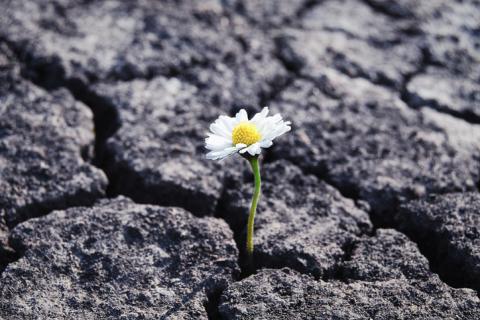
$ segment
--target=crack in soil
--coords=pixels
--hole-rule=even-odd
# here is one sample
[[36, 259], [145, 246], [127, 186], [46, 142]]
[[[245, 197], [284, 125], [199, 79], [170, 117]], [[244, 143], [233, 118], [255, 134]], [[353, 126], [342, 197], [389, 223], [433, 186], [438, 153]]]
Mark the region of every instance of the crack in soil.
[[205, 304], [205, 309], [209, 320], [221, 320], [222, 318], [219, 312], [220, 299], [224, 291], [220, 289], [215, 291], [208, 294], [207, 295], [207, 301]]
[[[431, 235], [423, 235], [424, 237], [420, 238], [408, 233], [401, 229], [399, 225], [393, 220], [393, 217], [389, 223], [380, 223], [375, 217], [379, 213], [375, 214], [372, 210], [367, 210], [367, 212], [373, 225], [372, 233], [365, 235], [372, 237], [377, 229], [392, 228], [408, 237], [412, 242], [416, 244], [420, 252], [429, 262], [429, 270], [433, 273], [438, 275], [442, 282], [453, 288], [470, 288], [475, 290], [479, 290], [468, 283], [464, 283], [458, 282], [458, 276], [456, 276], [456, 269], [453, 267], [449, 261], [447, 267], [441, 265], [446, 263], [444, 260], [439, 260], [436, 253], [440, 248], [438, 245], [439, 239]], [[345, 197], [354, 201], [356, 205], [360, 201], [364, 202], [365, 200], [361, 198], [355, 190], [337, 185], [334, 181], [327, 176], [321, 176], [315, 175], [320, 179], [333, 186]], [[397, 203], [389, 213], [392, 217], [396, 215], [402, 203]], [[316, 175], [313, 171], [310, 173]]]
[[317, 5], [318, 5], [323, 1], [317, 0], [306, 0], [302, 6], [295, 14], [296, 20], [300, 20], [311, 10]]
[[411, 15], [409, 12], [402, 8], [400, 4], [396, 4], [392, 2], [390, 5], [396, 8], [394, 9], [396, 10], [387, 10], [386, 8], [372, 0], [362, 0], [363, 3], [368, 6], [377, 13], [381, 14], [394, 19], [400, 19], [410, 17]]

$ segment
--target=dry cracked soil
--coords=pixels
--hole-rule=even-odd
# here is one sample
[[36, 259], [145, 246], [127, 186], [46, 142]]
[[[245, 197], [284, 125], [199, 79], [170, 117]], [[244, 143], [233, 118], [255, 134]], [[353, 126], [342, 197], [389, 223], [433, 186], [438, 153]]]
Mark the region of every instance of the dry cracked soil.
[[[226, 320], [309, 319], [420, 319], [479, 320], [480, 312], [480, 0], [175, 0], [101, 1], [77, 0], [2, 0], [0, 10], [0, 319], [222, 319]], [[236, 156], [219, 163], [205, 160], [204, 139], [209, 124], [221, 114], [232, 114], [242, 107], [256, 113], [265, 105], [292, 121], [292, 130], [262, 155], [263, 191], [256, 223], [254, 265], [248, 265], [244, 250], [246, 220], [252, 189], [252, 176], [244, 160]]]

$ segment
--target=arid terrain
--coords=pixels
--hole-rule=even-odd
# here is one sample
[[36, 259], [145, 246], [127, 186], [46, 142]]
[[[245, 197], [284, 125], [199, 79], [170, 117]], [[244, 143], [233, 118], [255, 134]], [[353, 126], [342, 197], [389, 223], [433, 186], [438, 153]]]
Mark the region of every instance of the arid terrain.
[[[2, 0], [0, 10], [0, 319], [193, 319], [255, 320], [326, 319], [420, 319], [479, 320], [480, 312], [480, 0], [134, 0]], [[233, 115], [242, 107], [252, 115], [266, 106], [292, 122], [292, 131], [278, 138], [261, 157], [263, 188], [256, 221], [254, 265], [248, 265], [245, 250], [245, 229], [253, 182], [248, 163], [238, 155], [221, 162], [206, 160], [204, 142], [210, 123], [223, 114]]]

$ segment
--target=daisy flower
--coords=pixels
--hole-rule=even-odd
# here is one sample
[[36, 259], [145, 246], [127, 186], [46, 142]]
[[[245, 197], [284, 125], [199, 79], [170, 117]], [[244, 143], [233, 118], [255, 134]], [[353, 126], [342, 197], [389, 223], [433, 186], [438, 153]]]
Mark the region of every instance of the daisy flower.
[[207, 153], [207, 158], [215, 160], [223, 159], [233, 154], [238, 153], [252, 156], [256, 156], [260, 154], [262, 148], [267, 148], [272, 146], [274, 139], [287, 132], [291, 129], [289, 121], [283, 121], [282, 116], [278, 114], [272, 116], [268, 116], [269, 110], [266, 106], [262, 111], [249, 120], [245, 109], [240, 110], [235, 117], [221, 116], [210, 126], [210, 132], [206, 140], [206, 148], [211, 151]]
[[268, 148], [273, 145], [273, 140], [283, 134], [291, 130], [290, 121], [284, 121], [281, 115], [268, 116], [269, 110], [266, 106], [262, 111], [249, 120], [247, 112], [243, 109], [238, 112], [235, 117], [221, 116], [210, 126], [210, 132], [205, 140], [206, 146], [209, 151], [206, 156], [209, 159], [217, 160], [225, 158], [235, 153], [239, 153], [249, 161], [254, 175], [254, 191], [248, 219], [246, 249], [249, 260], [250, 267], [253, 267], [253, 242], [254, 220], [261, 190], [261, 181], [259, 163], [258, 159], [262, 148]]

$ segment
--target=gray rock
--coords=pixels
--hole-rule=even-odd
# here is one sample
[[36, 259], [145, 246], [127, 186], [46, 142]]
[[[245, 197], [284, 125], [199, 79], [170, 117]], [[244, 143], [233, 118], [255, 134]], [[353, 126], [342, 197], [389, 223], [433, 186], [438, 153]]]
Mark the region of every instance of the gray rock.
[[[6, 264], [10, 261], [14, 259], [14, 251], [8, 244], [9, 229], [6, 224], [5, 218], [3, 216], [0, 220], [0, 273]], [[15, 60], [14, 55], [5, 44], [0, 44], [0, 77], [5, 78], [7, 73], [14, 73], [18, 72], [18, 65]], [[4, 88], [8, 88], [8, 84], [4, 82], [0, 83], [0, 87]]]
[[241, 19], [236, 21], [235, 27], [232, 32], [234, 37], [242, 45], [242, 51], [233, 52], [222, 59], [221, 63], [217, 61], [207, 66], [196, 66], [184, 71], [179, 77], [195, 85], [199, 90], [199, 94], [207, 103], [235, 112], [241, 108], [247, 108], [253, 111], [257, 112], [268, 103], [272, 96], [284, 86], [288, 78], [288, 74], [284, 66], [275, 56], [275, 45], [271, 38], [264, 35], [245, 21]]
[[86, 162], [91, 159], [94, 141], [93, 117], [89, 108], [78, 102], [64, 89], [49, 93], [18, 77], [18, 68], [14, 65], [0, 72], [0, 212], [0, 219], [12, 226], [29, 218], [45, 214], [52, 210], [75, 205], [88, 205], [103, 195], [107, 184], [105, 173]]
[[18, 68], [19, 66], [14, 54], [8, 46], [4, 43], [0, 43], [0, 71], [2, 75], [7, 72], [17, 72], [18, 74]]
[[[352, 201], [341, 196], [338, 191], [313, 176], [303, 174], [299, 168], [285, 161], [277, 161], [262, 167], [263, 177], [262, 197], [257, 210], [254, 239], [255, 244], [254, 261], [258, 267], [271, 267], [286, 266], [320, 277], [332, 277], [353, 243], [363, 234], [370, 231], [371, 225], [367, 213], [356, 206]], [[238, 242], [245, 246], [246, 227], [253, 186], [250, 172], [246, 171], [243, 176], [239, 175], [227, 184], [224, 202], [226, 206], [219, 212], [241, 236]]]
[[317, 281], [308, 276], [299, 274], [291, 269], [273, 270], [267, 269], [230, 286], [222, 296], [219, 308], [222, 317], [229, 320], [246, 319], [270, 320], [291, 319], [353, 319], [357, 320], [370, 319], [461, 319], [465, 320], [476, 319], [480, 316], [480, 302], [473, 292], [463, 289], [452, 289], [435, 279], [413, 285], [404, 281], [394, 279], [382, 282], [367, 282], [361, 281], [350, 283]]
[[426, 49], [427, 55], [426, 64], [441, 65], [449, 69], [454, 74], [476, 81], [480, 81], [480, 68], [478, 62], [480, 58], [480, 43], [478, 35], [478, 22], [480, 18], [480, 3], [475, 0], [456, 1], [440, 0], [430, 1], [400, 0], [367, 0], [371, 7], [398, 19], [392, 20], [396, 23], [404, 23], [413, 24], [421, 31], [422, 45]]
[[287, 24], [296, 24], [298, 15], [312, 6], [319, 1], [299, 0], [282, 1], [274, 0], [226, 0], [227, 8], [235, 12], [239, 12], [245, 15], [252, 23], [257, 24], [263, 28], [268, 28], [281, 27]]
[[0, 20], [0, 35], [12, 44], [29, 67], [30, 77], [48, 87], [66, 85], [76, 89], [98, 80], [128, 80], [136, 78], [151, 78], [158, 75], [183, 77], [198, 86], [212, 97], [211, 103], [233, 105], [245, 104], [258, 105], [262, 95], [267, 95], [286, 73], [283, 67], [273, 56], [271, 40], [263, 37], [259, 32], [252, 29], [241, 16], [229, 14], [220, 1], [215, 0], [198, 2], [194, 1], [153, 3], [149, 1], [137, 1], [133, 4], [122, 1], [112, 1], [97, 3], [79, 2], [72, 0], [46, 2], [37, 0], [12, 2], [3, 8], [8, 13], [7, 18]]
[[8, 263], [15, 260], [17, 256], [13, 248], [9, 245], [8, 241], [9, 233], [9, 229], [6, 224], [4, 220], [3, 219], [0, 223], [0, 271], [1, 273]]
[[329, 0], [321, 3], [315, 6], [305, 14], [302, 20], [302, 27], [309, 30], [343, 32], [350, 38], [360, 39], [369, 43], [373, 46], [378, 45], [385, 45], [397, 43], [407, 40], [406, 34], [407, 30], [411, 34], [415, 26], [408, 20], [397, 20], [376, 12], [369, 6], [362, 1], [340, 0]]
[[479, 177], [478, 159], [480, 128], [427, 108], [417, 111], [408, 108], [394, 93], [360, 79], [350, 79], [326, 68], [323, 75], [314, 83], [298, 80], [283, 92], [272, 106], [274, 111], [280, 111], [285, 118], [292, 120], [294, 128], [274, 150], [276, 158], [288, 158], [308, 171], [324, 177], [344, 193], [352, 197], [367, 201], [372, 207], [374, 221], [380, 225], [391, 225], [392, 215], [399, 203], [428, 194], [470, 190], [474, 190]]
[[365, 239], [357, 243], [345, 267], [347, 271], [342, 282], [315, 280], [309, 276], [300, 274], [290, 269], [273, 270], [265, 269], [241, 281], [231, 284], [221, 297], [219, 310], [224, 319], [433, 319], [477, 319], [480, 315], [480, 300], [471, 289], [454, 289], [441, 282], [437, 276], [428, 271], [428, 262], [418, 251], [415, 245], [403, 235], [395, 231], [379, 229], [374, 237]]
[[[388, 37], [393, 35], [391, 30], [385, 32], [385, 39], [380, 40], [380, 44], [376, 45], [362, 39], [363, 33], [359, 33], [359, 37], [353, 37], [349, 35], [348, 30], [343, 30], [339, 25], [339, 29], [328, 27], [328, 21], [322, 24], [323, 29], [317, 30], [311, 30], [287, 29], [278, 35], [277, 46], [278, 54], [285, 62], [305, 77], [316, 78], [320, 76], [327, 67], [332, 67], [351, 77], [361, 77], [378, 84], [400, 88], [406, 76], [414, 72], [419, 68], [422, 54], [419, 46], [414, 42], [389, 43]], [[379, 36], [384, 34], [384, 30], [378, 29], [375, 34]], [[367, 21], [359, 21], [358, 24], [361, 28]]]
[[99, 84], [93, 88], [95, 94], [114, 106], [118, 115], [120, 128], [107, 142], [106, 147], [110, 157], [107, 163], [108, 173], [112, 177], [111, 187], [113, 192], [127, 195], [138, 201], [166, 205], [183, 206], [197, 215], [213, 214], [222, 192], [223, 178], [229, 167], [241, 167], [246, 165], [243, 160], [233, 157], [222, 163], [205, 159], [204, 139], [211, 121], [224, 112], [205, 104], [195, 97], [200, 93], [196, 88], [175, 78], [168, 79], [160, 77], [150, 81], [142, 80], [112, 84]]
[[473, 3], [477, 0], [454, 1], [444, 0], [425, 1], [407, 0], [365, 0], [366, 3], [378, 12], [380, 12], [395, 18], [416, 20], [420, 22], [424, 22], [427, 19], [438, 16], [440, 12], [444, 11], [453, 6], [460, 6], [466, 3]]
[[480, 118], [480, 84], [467, 78], [453, 74], [447, 70], [432, 67], [427, 69], [425, 73], [420, 74], [411, 79], [407, 86], [407, 92], [410, 105], [417, 106], [430, 106], [445, 112], [465, 118], [471, 121], [478, 121]]
[[353, 244], [348, 256], [342, 267], [343, 271], [341, 273], [343, 278], [349, 281], [358, 280], [373, 282], [378, 281], [386, 281], [394, 279], [400, 279], [408, 281], [419, 280], [427, 280], [433, 276], [429, 268], [429, 262], [419, 251], [417, 245], [408, 239], [407, 236], [392, 229], [377, 229], [374, 235], [370, 237], [365, 236], [359, 241]]
[[443, 195], [432, 196], [427, 199], [410, 202], [404, 205], [396, 216], [399, 227], [419, 243], [430, 256], [434, 268], [446, 278], [457, 285], [471, 287], [480, 290], [480, 197], [477, 193], [456, 193]]
[[367, 5], [361, 1], [325, 1], [313, 7], [304, 17], [302, 21], [303, 30], [286, 30], [281, 37], [286, 39], [279, 51], [281, 56], [291, 51], [295, 52], [295, 57], [303, 62], [302, 75], [313, 76], [326, 66], [332, 66], [352, 77], [362, 77], [378, 84], [393, 86], [398, 89], [402, 89], [404, 81], [428, 64], [440, 65], [449, 69], [454, 74], [478, 82], [480, 78], [480, 44], [478, 34], [478, 22], [480, 18], [480, 3], [473, 1], [395, 1], [369, 0]]
[[171, 3], [153, 4], [147, 1], [140, 1], [134, 4], [118, 1], [113, 1], [98, 3], [87, 3], [79, 1], [59, 1], [47, 2], [31, 0], [29, 1], [5, 3], [8, 17], [2, 20], [2, 33], [21, 51], [31, 55], [32, 64], [43, 64], [47, 67], [57, 68], [57, 73], [67, 78], [77, 78], [82, 80], [103, 79], [111, 77], [127, 78], [145, 76], [155, 71], [166, 72], [204, 61], [223, 42], [227, 51], [231, 46], [221, 30], [207, 27], [207, 23], [193, 18], [193, 13], [204, 10], [204, 14], [211, 14], [211, 18], [218, 20], [221, 16], [221, 10], [216, 1], [210, 1], [203, 6], [192, 5], [188, 9], [182, 6], [177, 7]]
[[441, 65], [462, 77], [478, 82], [480, 82], [480, 66], [478, 62], [480, 59], [480, 38], [478, 35], [478, 21], [480, 21], [480, 2], [473, 0], [474, 1], [450, 1], [443, 3], [438, 8], [421, 20], [421, 27], [424, 32], [430, 55], [430, 59], [433, 63]]
[[111, 200], [104, 200], [89, 208], [79, 207], [53, 213], [45, 217], [31, 220], [16, 227], [12, 234], [12, 243], [23, 251], [22, 258], [8, 266], [1, 276], [0, 301], [0, 317], [7, 319], [26, 319], [41, 318], [70, 319], [77, 318], [94, 319], [207, 319], [206, 307], [209, 297], [225, 287], [239, 271], [236, 264], [237, 252], [231, 232], [226, 224], [220, 220], [212, 218], [197, 219], [183, 209], [134, 204], [125, 197]]

